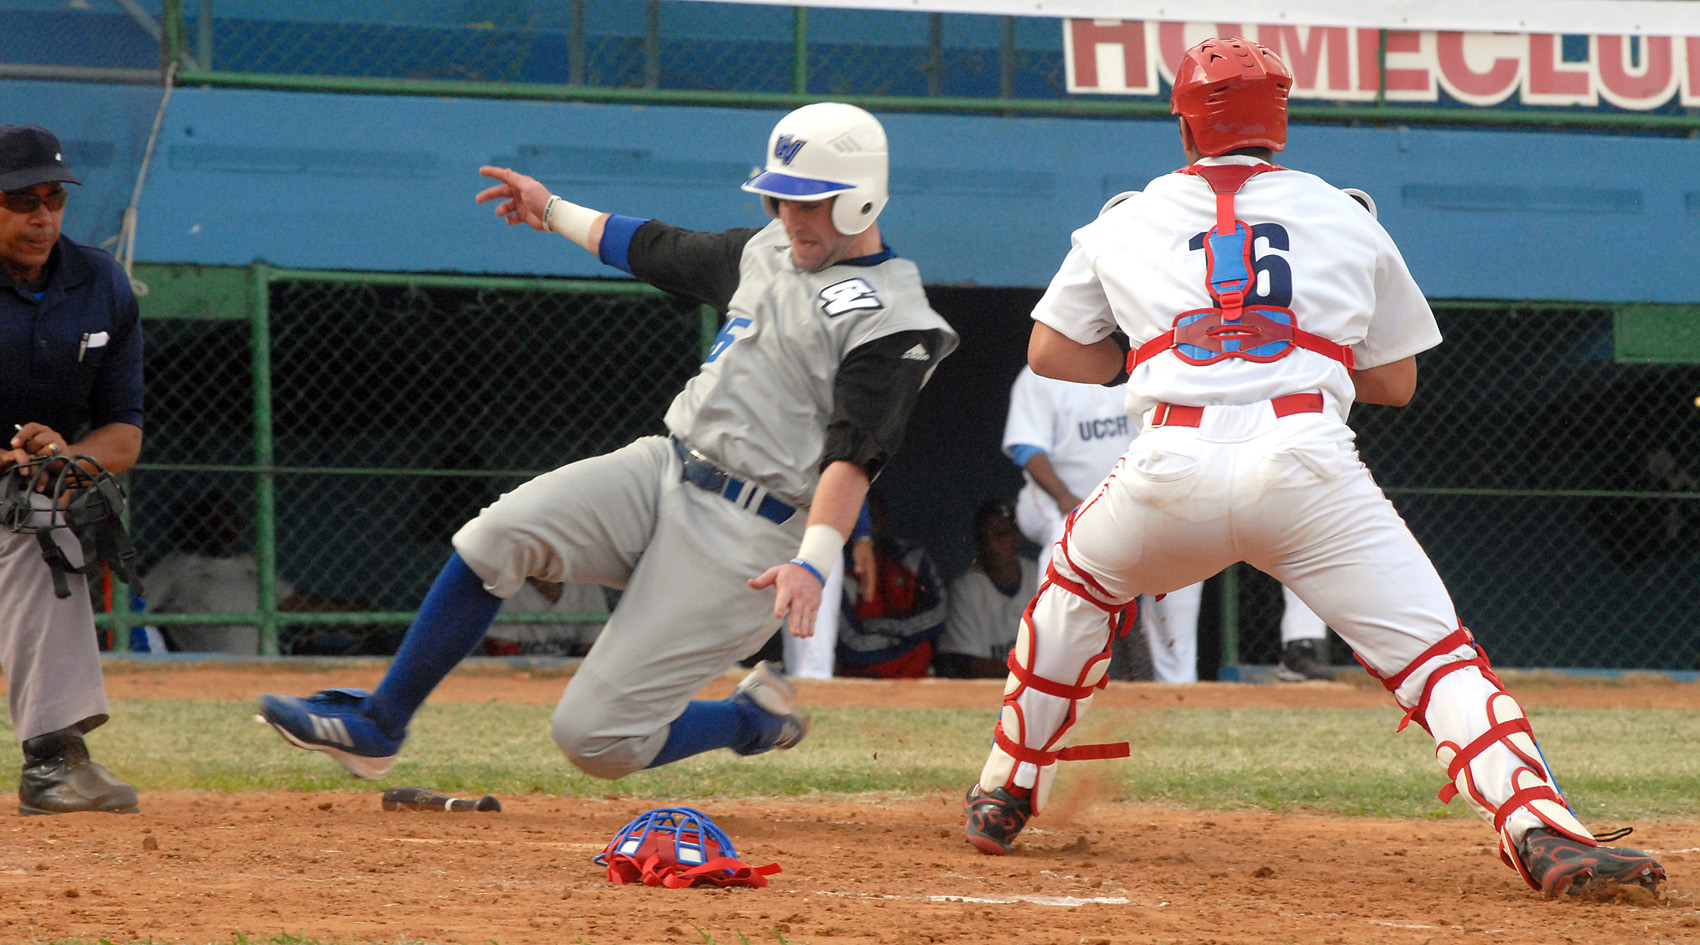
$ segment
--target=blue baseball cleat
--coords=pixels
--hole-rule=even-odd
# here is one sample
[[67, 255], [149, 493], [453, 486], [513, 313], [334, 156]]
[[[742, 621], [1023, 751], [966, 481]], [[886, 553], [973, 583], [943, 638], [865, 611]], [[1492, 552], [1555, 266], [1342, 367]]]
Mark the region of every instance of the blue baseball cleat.
[[299, 747], [328, 754], [356, 777], [369, 780], [382, 779], [393, 765], [403, 740], [389, 738], [364, 712], [367, 693], [359, 689], [326, 689], [306, 698], [264, 694], [258, 700], [260, 719], [272, 725], [286, 740]]
[[798, 709], [796, 689], [789, 679], [766, 660], [758, 663], [737, 686], [731, 698], [735, 702], [751, 704], [763, 711], [771, 719], [770, 732], [757, 746], [735, 750], [742, 754], [758, 754], [773, 750], [789, 750], [801, 742], [809, 730], [809, 719]]

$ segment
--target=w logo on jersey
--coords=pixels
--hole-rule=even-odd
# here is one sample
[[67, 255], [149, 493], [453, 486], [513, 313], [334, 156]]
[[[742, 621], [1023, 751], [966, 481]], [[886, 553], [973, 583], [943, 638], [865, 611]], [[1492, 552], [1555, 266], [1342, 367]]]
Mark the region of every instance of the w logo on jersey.
[[773, 156], [783, 164], [789, 165], [798, 152], [806, 143], [805, 139], [800, 139], [788, 134], [780, 134], [775, 142]]
[[819, 305], [823, 313], [830, 318], [855, 310], [878, 310], [883, 308], [883, 303], [878, 299], [874, 288], [863, 279], [858, 277], [845, 280], [825, 287], [819, 294]]

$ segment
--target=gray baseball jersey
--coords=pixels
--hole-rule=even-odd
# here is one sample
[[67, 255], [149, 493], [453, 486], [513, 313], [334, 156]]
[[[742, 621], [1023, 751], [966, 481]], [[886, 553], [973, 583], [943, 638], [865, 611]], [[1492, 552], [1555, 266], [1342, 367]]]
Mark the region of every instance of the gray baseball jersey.
[[741, 252], [739, 285], [727, 304], [729, 314], [702, 368], [673, 402], [666, 415], [667, 429], [725, 467], [749, 473], [753, 480], [790, 503], [807, 505], [818, 481], [839, 368], [848, 353], [872, 341], [905, 331], [938, 332], [937, 351], [917, 339], [897, 356], [921, 364], [923, 385], [939, 361], [957, 347], [956, 335], [927, 303], [915, 265], [894, 256], [871, 265], [837, 265], [820, 272], [806, 272], [792, 265], [789, 242], [782, 225], [776, 220], [750, 238]]

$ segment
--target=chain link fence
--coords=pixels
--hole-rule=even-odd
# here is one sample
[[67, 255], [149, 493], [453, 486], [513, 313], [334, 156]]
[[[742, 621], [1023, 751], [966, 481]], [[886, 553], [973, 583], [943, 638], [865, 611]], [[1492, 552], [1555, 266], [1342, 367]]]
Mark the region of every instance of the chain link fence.
[[[257, 311], [225, 311], [229, 317], [170, 317], [193, 306], [168, 288], [147, 307], [148, 440], [143, 461], [131, 475], [131, 529], [147, 572], [174, 553], [242, 559], [250, 575], [274, 569], [280, 585], [258, 580], [261, 608], [282, 653], [390, 653], [449, 551], [453, 532], [501, 493], [542, 472], [661, 430], [664, 408], [701, 361], [703, 316], [698, 307], [635, 285], [270, 272], [260, 267]], [[214, 615], [123, 614], [126, 624], [145, 621], [164, 628], [233, 624]], [[225, 539], [209, 512], [223, 498], [239, 511], [237, 527]], [[560, 614], [509, 619], [560, 623]]]
[[[286, 582], [247, 622], [273, 627], [282, 653], [388, 653], [449, 552], [452, 532], [497, 495], [534, 475], [658, 431], [668, 401], [695, 371], [717, 324], [713, 314], [630, 283], [281, 272], [231, 270], [251, 291], [225, 293], [222, 313], [188, 303], [161, 271], [147, 270], [149, 438], [142, 462], [130, 476], [133, 533], [146, 566], [204, 540], [206, 496], [223, 495], [242, 511], [234, 548]], [[1700, 521], [1700, 365], [1624, 363], [1619, 342], [1625, 313], [1611, 307], [1436, 304], [1446, 343], [1422, 357], [1418, 396], [1406, 409], [1359, 405], [1351, 417], [1363, 456], [1451, 587], [1461, 615], [1499, 666], [1693, 669], [1698, 645], [1691, 631]], [[1222, 634], [1222, 664], [1268, 665], [1278, 661], [1281, 597], [1274, 581], [1244, 566], [1210, 584], [1201, 635]], [[237, 625], [229, 616], [143, 613], [106, 616], [109, 625]], [[959, 292], [946, 318], [968, 325], [975, 293]], [[972, 411], [998, 399], [989, 391], [950, 409]], [[937, 484], [907, 482], [887, 487], [923, 491]], [[1335, 662], [1349, 660], [1336, 638]]]
[[[1363, 458], [1422, 543], [1454, 596], [1460, 614], [1497, 666], [1694, 669], [1700, 645], [1691, 628], [1700, 556], [1700, 366], [1621, 362], [1618, 340], [1626, 314], [1611, 308], [1435, 304], [1446, 343], [1421, 357], [1417, 397], [1404, 409], [1359, 404], [1351, 416]], [[1239, 593], [1239, 663], [1269, 664], [1278, 660], [1281, 598], [1275, 581], [1242, 566]], [[1335, 663], [1350, 661], [1345, 646], [1335, 638]]]
[[424, 6], [372, 5], [333, 16], [307, 17], [292, 7], [212, 0], [180, 4], [184, 50], [200, 69], [231, 73], [586, 86], [611, 89], [892, 96], [1059, 97], [1066, 93], [1058, 20], [988, 15], [921, 13], [662, 0], [574, 0], [554, 4], [464, 3], [458, 17]]

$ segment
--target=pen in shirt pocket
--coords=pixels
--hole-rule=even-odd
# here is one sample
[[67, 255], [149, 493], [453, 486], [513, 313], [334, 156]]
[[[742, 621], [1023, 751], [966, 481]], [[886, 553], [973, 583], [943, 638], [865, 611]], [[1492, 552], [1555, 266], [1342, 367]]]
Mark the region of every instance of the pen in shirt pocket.
[[91, 337], [89, 333], [84, 333], [81, 337], [79, 345], [78, 362], [83, 362]]

